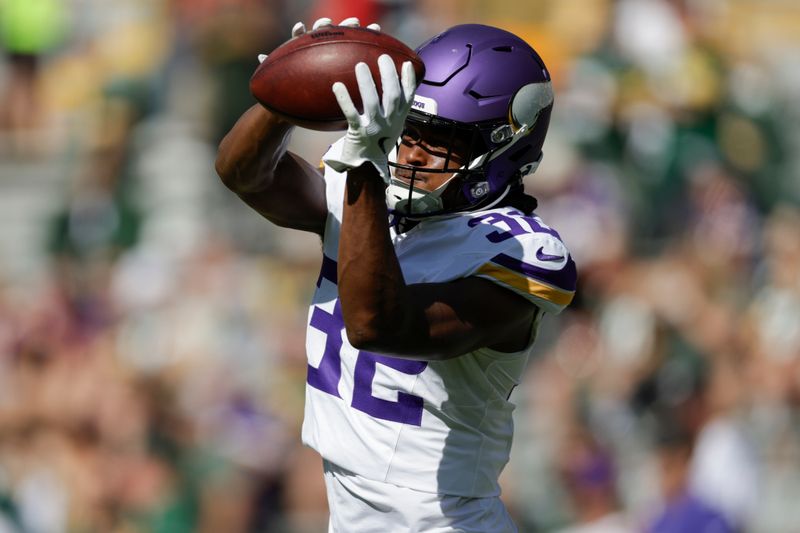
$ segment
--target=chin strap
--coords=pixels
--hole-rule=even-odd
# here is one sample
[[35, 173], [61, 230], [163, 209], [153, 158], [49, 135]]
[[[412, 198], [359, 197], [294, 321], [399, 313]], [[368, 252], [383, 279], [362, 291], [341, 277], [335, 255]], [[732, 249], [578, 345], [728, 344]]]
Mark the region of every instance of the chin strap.
[[485, 210], [493, 208], [497, 205], [507, 196], [511, 189], [511, 185], [509, 183], [501, 194], [494, 200], [488, 204], [484, 206], [476, 207], [459, 212], [466, 213], [481, 210]]
[[413, 215], [406, 216], [397, 211], [392, 211], [390, 225], [397, 227], [399, 233], [402, 233], [417, 223], [430, 220], [437, 220], [451, 217], [456, 215], [491, 209], [499, 204], [508, 195], [512, 187], [509, 183], [502, 193], [486, 205], [473, 206], [467, 209], [451, 212], [432, 215], [427, 215], [422, 214], [417, 216]]
[[443, 202], [441, 197], [448, 186], [457, 175], [455, 174], [447, 180], [433, 191], [429, 191], [413, 186], [414, 181], [413, 176], [410, 184], [396, 178], [392, 177], [386, 190], [386, 201], [389, 209], [401, 212], [407, 212], [423, 214], [436, 212], [444, 209]]

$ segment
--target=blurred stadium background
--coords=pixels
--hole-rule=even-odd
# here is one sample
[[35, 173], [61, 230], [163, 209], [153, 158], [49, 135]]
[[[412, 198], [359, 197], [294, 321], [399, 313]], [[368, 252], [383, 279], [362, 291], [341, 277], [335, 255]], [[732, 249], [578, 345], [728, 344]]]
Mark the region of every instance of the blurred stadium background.
[[[737, 532], [800, 532], [800, 109], [800, 2], [789, 0], [0, 0], [0, 250], [0, 532], [325, 532], [326, 511], [320, 459], [299, 444], [305, 370], [304, 323], [320, 260], [317, 239], [269, 226], [220, 185], [212, 168], [217, 142], [251, 101], [246, 85], [258, 55], [285, 41], [294, 21], [356, 15], [413, 45], [455, 22], [484, 22], [513, 30], [534, 44], [553, 71], [558, 97], [543, 164], [526, 185], [540, 200], [542, 218], [559, 229], [580, 266], [579, 299], [564, 315], [547, 319], [526, 382], [517, 391], [517, 433], [503, 495], [522, 531], [641, 531], [699, 531], [702, 513], [723, 517]], [[292, 146], [311, 160], [318, 159], [331, 135], [297, 131]], [[663, 518], [689, 515], [681, 530]]]

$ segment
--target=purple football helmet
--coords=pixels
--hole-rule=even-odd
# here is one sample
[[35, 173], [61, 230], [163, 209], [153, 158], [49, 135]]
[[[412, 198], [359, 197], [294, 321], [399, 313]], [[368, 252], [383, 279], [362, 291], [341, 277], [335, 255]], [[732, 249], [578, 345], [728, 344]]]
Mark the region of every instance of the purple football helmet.
[[[394, 214], [402, 217], [419, 218], [450, 213], [485, 209], [497, 204], [523, 176], [534, 171], [539, 163], [552, 109], [553, 95], [549, 74], [542, 60], [531, 46], [513, 34], [497, 28], [476, 24], [466, 24], [453, 27], [432, 38], [418, 48], [417, 52], [425, 63], [426, 73], [416, 92], [412, 108], [406, 121], [407, 129], [422, 126], [440, 131], [439, 137], [460, 141], [460, 146], [469, 146], [464, 166], [451, 166], [452, 147], [445, 158], [445, 168], [440, 170], [398, 164], [393, 157], [389, 165], [411, 176], [411, 184], [393, 178], [387, 191], [387, 201]], [[460, 179], [452, 180], [433, 193], [413, 187], [415, 171], [453, 173]], [[443, 206], [440, 197], [445, 187], [458, 183], [465, 203], [455, 206]]]

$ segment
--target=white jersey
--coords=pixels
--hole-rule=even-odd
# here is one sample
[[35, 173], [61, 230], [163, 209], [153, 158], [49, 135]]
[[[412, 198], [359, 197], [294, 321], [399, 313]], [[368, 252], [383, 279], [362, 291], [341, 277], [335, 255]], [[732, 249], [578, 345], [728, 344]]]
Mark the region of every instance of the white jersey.
[[[324, 238], [322, 268], [310, 312], [307, 334], [308, 373], [302, 441], [318, 451], [325, 460], [365, 478], [432, 493], [471, 497], [490, 497], [499, 495], [498, 476], [508, 460], [513, 431], [512, 414], [514, 406], [507, 398], [520, 380], [530, 352], [502, 353], [485, 348], [443, 361], [416, 361], [385, 356], [357, 350], [347, 341], [338, 297], [337, 261], [345, 176], [326, 167], [326, 193], [329, 213]], [[544, 311], [558, 313], [572, 300], [576, 278], [575, 266], [559, 235], [536, 218], [509, 207], [421, 222], [405, 234], [390, 234], [407, 284], [447, 282], [472, 275], [488, 279], [527, 298]]]

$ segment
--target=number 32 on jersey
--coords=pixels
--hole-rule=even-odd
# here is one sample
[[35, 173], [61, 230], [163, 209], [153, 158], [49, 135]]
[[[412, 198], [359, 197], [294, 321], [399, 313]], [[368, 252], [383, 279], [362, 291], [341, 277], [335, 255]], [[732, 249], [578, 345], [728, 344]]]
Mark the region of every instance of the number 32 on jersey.
[[[419, 396], [397, 391], [397, 401], [390, 401], [373, 396], [373, 382], [377, 369], [377, 365], [382, 365], [407, 375], [418, 375], [427, 367], [427, 362], [402, 359], [384, 356], [364, 351], [358, 351], [354, 369], [354, 383], [351, 406], [356, 409], [376, 418], [412, 425], [420, 426], [423, 412], [423, 399]], [[313, 309], [309, 326], [325, 334], [325, 346], [323, 355], [316, 368], [309, 364], [307, 382], [312, 387], [341, 399], [338, 388], [342, 372], [341, 357], [343, 344], [344, 326], [340, 303], [337, 298], [332, 314], [316, 305]]]

